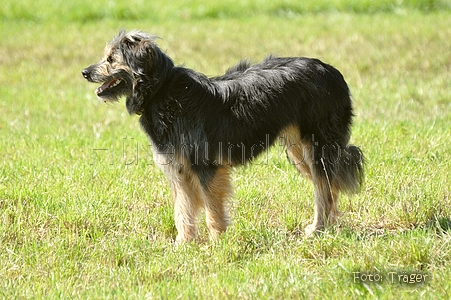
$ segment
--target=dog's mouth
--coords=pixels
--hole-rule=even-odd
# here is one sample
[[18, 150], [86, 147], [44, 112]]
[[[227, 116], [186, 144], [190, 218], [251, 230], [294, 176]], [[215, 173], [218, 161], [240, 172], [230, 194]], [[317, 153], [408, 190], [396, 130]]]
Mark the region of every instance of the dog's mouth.
[[115, 78], [111, 80], [106, 82], [95, 90], [95, 94], [100, 97], [105, 96], [112, 93], [112, 91], [113, 93], [115, 88], [119, 88], [124, 82], [122, 79], [118, 78]]

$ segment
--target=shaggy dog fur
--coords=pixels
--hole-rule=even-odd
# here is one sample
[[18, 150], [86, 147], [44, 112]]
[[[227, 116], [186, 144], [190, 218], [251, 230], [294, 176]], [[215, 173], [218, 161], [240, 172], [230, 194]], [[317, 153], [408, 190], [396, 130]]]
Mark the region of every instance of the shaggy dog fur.
[[172, 60], [158, 48], [154, 36], [138, 31], [126, 32], [122, 30], [107, 46], [101, 61], [83, 70], [82, 74], [89, 82], [103, 83], [96, 91], [97, 96], [104, 101], [113, 101], [122, 96], [126, 96], [126, 106], [129, 113], [140, 115], [140, 123], [151, 141], [155, 163], [164, 171], [170, 182], [175, 208], [175, 224], [178, 231], [177, 242], [194, 240], [197, 233], [196, 225], [200, 209], [205, 208], [208, 227], [213, 238], [225, 231], [230, 222], [227, 207], [228, 200], [232, 194], [230, 179], [231, 167], [246, 164], [278, 140], [285, 146], [287, 155], [294, 167], [313, 182], [315, 192], [314, 221], [305, 228], [307, 236], [322, 229], [337, 216], [338, 192], [357, 192], [363, 181], [363, 155], [357, 146], [349, 145], [351, 120], [353, 116], [350, 92], [340, 72], [331, 66], [315, 59], [301, 57], [281, 58], [270, 56], [258, 64], [252, 65], [246, 61], [241, 61], [222, 76], [209, 78], [188, 68], [175, 66]]

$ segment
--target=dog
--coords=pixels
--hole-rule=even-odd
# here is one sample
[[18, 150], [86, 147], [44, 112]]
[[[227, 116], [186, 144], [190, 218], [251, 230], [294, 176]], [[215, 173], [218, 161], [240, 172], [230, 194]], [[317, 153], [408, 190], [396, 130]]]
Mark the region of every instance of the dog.
[[201, 210], [205, 209], [206, 221], [211, 237], [215, 239], [224, 232], [230, 223], [228, 203], [233, 193], [230, 177], [232, 168], [250, 162], [278, 139], [284, 145], [288, 159], [297, 170], [311, 180], [314, 186], [314, 220], [305, 229], [306, 236], [310, 236], [334, 222], [338, 214], [337, 204], [339, 192], [354, 193], [360, 191], [364, 176], [364, 158], [362, 152], [357, 146], [349, 145], [350, 134], [353, 112], [350, 90], [341, 73], [333, 67], [316, 59], [301, 57], [268, 57], [258, 64], [252, 64], [244, 59], [221, 76], [209, 78], [202, 74], [181, 66], [175, 66], [172, 60], [156, 44], [157, 37], [141, 31], [120, 31], [106, 47], [101, 61], [82, 70], [82, 75], [90, 82], [103, 84], [94, 91], [100, 99], [106, 102], [115, 101], [122, 97], [126, 97], [126, 107], [129, 113], [140, 115], [139, 122], [151, 141], [154, 161], [165, 173], [169, 181], [174, 202], [175, 224], [178, 233], [176, 239], [177, 243], [194, 241], [197, 236], [197, 220]]

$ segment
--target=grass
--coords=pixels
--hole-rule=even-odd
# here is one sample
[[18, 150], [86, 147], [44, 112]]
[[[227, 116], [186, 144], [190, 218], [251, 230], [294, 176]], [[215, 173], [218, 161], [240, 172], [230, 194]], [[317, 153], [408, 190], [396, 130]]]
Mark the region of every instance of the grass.
[[[21, 2], [5, 1], [0, 9], [0, 154], [0, 299], [46, 298], [118, 299], [169, 298], [226, 298], [265, 299], [310, 298], [449, 299], [451, 292], [451, 199], [449, 171], [451, 167], [450, 125], [451, 35], [450, 1], [358, 1], [346, 0], [306, 2], [249, 0], [232, 5], [232, 1], [204, 4], [199, 1], [175, 1], [168, 4], [162, 1], [103, 1], [51, 2], [26, 0]], [[362, 148], [368, 159], [365, 187], [359, 195], [341, 198], [340, 209], [343, 213], [339, 223], [320, 236], [310, 239], [303, 237], [303, 229], [311, 220], [313, 209], [311, 185], [297, 175], [276, 146], [270, 153], [268, 161], [261, 159], [249, 167], [237, 169], [233, 177], [236, 194], [231, 205], [233, 224], [217, 244], [205, 239], [197, 244], [173, 247], [175, 234], [169, 188], [163, 175], [153, 164], [147, 141], [135, 117], [128, 117], [123, 103], [108, 106], [98, 102], [93, 93], [94, 85], [84, 82], [80, 70], [99, 59], [104, 45], [121, 27], [145, 29], [162, 37], [160, 44], [176, 62], [211, 75], [219, 74], [244, 56], [257, 62], [269, 53], [317, 57], [337, 67], [345, 76], [353, 93], [356, 116], [353, 128], [353, 142]], [[426, 283], [412, 284], [389, 280], [391, 272], [397, 276], [411, 273], [428, 275]], [[381, 283], [355, 281], [356, 272], [383, 276]], [[201, 235], [206, 236], [206, 227], [201, 224]]]

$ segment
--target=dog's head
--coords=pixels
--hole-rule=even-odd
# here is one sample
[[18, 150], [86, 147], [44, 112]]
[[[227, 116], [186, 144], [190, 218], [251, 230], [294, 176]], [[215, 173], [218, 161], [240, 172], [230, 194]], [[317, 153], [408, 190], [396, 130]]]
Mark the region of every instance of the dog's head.
[[150, 94], [154, 94], [161, 80], [159, 67], [162, 53], [155, 43], [156, 37], [140, 31], [132, 31], [128, 32], [121, 30], [117, 36], [106, 46], [102, 60], [82, 70], [83, 77], [88, 81], [103, 84], [95, 90], [96, 95], [103, 101], [116, 101], [124, 95], [127, 99], [126, 103], [129, 113], [135, 113], [140, 114], [143, 109], [143, 104], [146, 97]]

